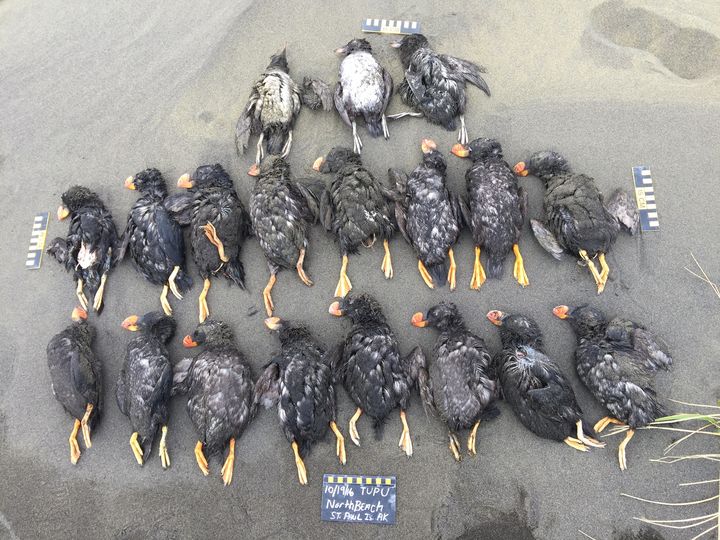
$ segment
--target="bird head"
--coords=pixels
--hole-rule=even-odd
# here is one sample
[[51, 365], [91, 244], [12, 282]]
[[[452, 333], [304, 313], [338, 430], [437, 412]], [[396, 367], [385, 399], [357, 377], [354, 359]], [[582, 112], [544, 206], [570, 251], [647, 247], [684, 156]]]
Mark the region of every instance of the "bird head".
[[500, 328], [500, 333], [503, 346], [517, 344], [521, 344], [533, 346], [542, 349], [542, 333], [538, 325], [532, 318], [518, 314], [508, 314], [498, 310], [493, 310], [487, 313], [487, 318], [492, 323]]
[[125, 329], [133, 332], [138, 331], [142, 333], [154, 335], [164, 342], [167, 342], [174, 334], [176, 327], [176, 323], [174, 318], [166, 315], [163, 312], [155, 311], [146, 314], [141, 317], [134, 315], [129, 316], [122, 322], [121, 326]]
[[428, 326], [436, 328], [442, 332], [455, 328], [462, 330], [465, 326], [457, 307], [454, 303], [444, 301], [429, 309], [425, 316], [420, 312], [415, 313], [411, 319], [411, 325], [422, 328]]
[[131, 190], [137, 190], [143, 193], [156, 193], [160, 195], [165, 195], [167, 192], [166, 182], [158, 169], [150, 168], [128, 177], [124, 183], [124, 187]]
[[203, 344], [207, 345], [232, 343], [233, 339], [233, 334], [231, 328], [223, 322], [207, 318], [204, 322], [199, 324], [191, 335], [186, 335], [183, 339], [183, 345], [187, 348], [191, 348]]
[[271, 60], [267, 67], [267, 70], [274, 69], [284, 71], [285, 73], [289, 73], [289, 68], [287, 60], [286, 51], [286, 46], [281, 51], [276, 54], [271, 56]]
[[83, 321], [87, 319], [87, 314], [86, 310], [79, 306], [74, 308], [71, 314], [71, 319], [75, 322], [79, 322]]
[[332, 303], [329, 308], [329, 313], [337, 317], [347, 316], [355, 323], [366, 321], [384, 322], [385, 320], [380, 304], [371, 296], [366, 294], [358, 295], [354, 295], [348, 294], [343, 298]]
[[282, 156], [274, 156], [261, 164], [263, 165], [253, 164], [247, 174], [254, 177], [256, 177], [267, 174], [289, 174], [290, 168], [289, 164]]
[[455, 155], [462, 158], [466, 157], [470, 157], [472, 161], [484, 160], [491, 158], [497, 158], [502, 159], [503, 155], [501, 145], [497, 140], [488, 138], [478, 138], [465, 145], [458, 144], [454, 145], [451, 151]]
[[442, 173], [447, 170], [447, 163], [442, 153], [437, 150], [437, 146], [435, 142], [429, 139], [423, 139], [421, 143], [421, 149], [423, 153], [423, 164]]
[[352, 163], [361, 164], [360, 157], [349, 148], [345, 147], [334, 147], [326, 156], [322, 156], [316, 159], [312, 166], [313, 170], [324, 173], [332, 172], [333, 173], [338, 171], [348, 163]]
[[575, 307], [564, 305], [558, 305], [553, 310], [553, 314], [560, 319], [566, 320], [571, 324], [577, 335], [581, 336], [595, 333], [604, 329], [607, 323], [605, 316], [602, 312], [597, 309], [587, 305]]
[[399, 40], [390, 42], [390, 46], [393, 48], [398, 49], [401, 56], [401, 61], [406, 68], [409, 63], [410, 58], [416, 51], [422, 48], [429, 48], [429, 43], [426, 37], [422, 34], [408, 34]]
[[57, 214], [58, 220], [63, 220], [73, 213], [86, 206], [105, 207], [97, 194], [84, 186], [73, 186], [61, 195], [62, 204], [58, 209]]
[[338, 48], [334, 51], [336, 55], [345, 56], [351, 54], [355, 52], [365, 52], [372, 53], [372, 48], [369, 42], [365, 39], [360, 39], [356, 38], [348, 42], [345, 46]]
[[221, 187], [227, 189], [234, 189], [234, 185], [232, 180], [228, 174], [220, 164], [215, 164], [211, 165], [203, 165], [197, 168], [193, 174], [186, 173], [178, 179], [177, 186], [184, 189], [197, 188], [202, 189], [208, 187]]
[[570, 172], [570, 168], [566, 158], [557, 152], [551, 151], [541, 151], [533, 153], [526, 161], [517, 163], [513, 169], [516, 175], [522, 176], [533, 175], [543, 179], [547, 179], [555, 175]]

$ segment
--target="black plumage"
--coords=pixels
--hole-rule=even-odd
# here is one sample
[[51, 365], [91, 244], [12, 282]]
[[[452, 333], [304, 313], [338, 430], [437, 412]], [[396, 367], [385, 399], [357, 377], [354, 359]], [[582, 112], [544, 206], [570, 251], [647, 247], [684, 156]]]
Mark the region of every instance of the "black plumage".
[[307, 484], [307, 475], [303, 459], [315, 443], [325, 438], [329, 427], [337, 438], [336, 453], [342, 465], [346, 462], [344, 439], [336, 424], [336, 398], [334, 386], [334, 369], [337, 364], [338, 350], [327, 350], [305, 327], [292, 324], [277, 317], [272, 317], [265, 320], [266, 327], [278, 333], [281, 349], [268, 364], [255, 387], [255, 403], [263, 402], [267, 407], [277, 405], [282, 428], [293, 449], [300, 483]]
[[[586, 175], [572, 172], [566, 159], [557, 152], [541, 151], [533, 154], [527, 161], [516, 164], [514, 168], [515, 173], [522, 176], [532, 174], [545, 181], [544, 209], [545, 217], [544, 222], [531, 220], [533, 231], [540, 244], [552, 255], [559, 260], [564, 251], [578, 258], [589, 267], [597, 286], [598, 294], [604, 290], [610, 270], [604, 257], [617, 238], [621, 223], [632, 232], [638, 227], [632, 225], [633, 220], [637, 223], [637, 213], [633, 202], [622, 190], [616, 191], [609, 203], [613, 213], [610, 212], [593, 178]], [[597, 256], [602, 270], [598, 271], [593, 260]]]
[[76, 294], [84, 310], [88, 310], [88, 300], [84, 293], [85, 288], [93, 299], [93, 308], [97, 313], [102, 310], [104, 290], [107, 277], [116, 262], [118, 234], [110, 212], [96, 193], [83, 186], [73, 186], [61, 195], [63, 204], [58, 208], [58, 219], [62, 220], [70, 216], [70, 223], [67, 238], [54, 238], [47, 251], [68, 271], [72, 272], [77, 285]]
[[130, 445], [138, 464], [142, 465], [149, 457], [155, 437], [160, 429], [159, 453], [163, 468], [169, 467], [170, 463], [166, 441], [173, 373], [166, 344], [173, 336], [176, 328], [175, 319], [160, 312], [150, 312], [142, 317], [132, 316], [126, 318], [122, 324], [123, 328], [132, 331], [138, 331], [139, 335], [128, 343], [124, 363], [117, 381], [116, 398], [120, 411], [129, 418], [133, 431], [130, 441]]
[[495, 139], [479, 138], [472, 141], [466, 146], [458, 144], [453, 147], [453, 153], [460, 157], [470, 157], [472, 164], [465, 174], [468, 198], [469, 214], [465, 220], [471, 229], [475, 246], [475, 259], [473, 275], [471, 281], [470, 289], [479, 289], [486, 280], [486, 275], [480, 259], [481, 249], [487, 254], [487, 277], [498, 278], [502, 275], [504, 260], [509, 253], [514, 252], [515, 260], [513, 274], [519, 284], [525, 288], [529, 283], [519, 245], [519, 241], [526, 214], [527, 202], [527, 195], [524, 189], [518, 186], [517, 178], [510, 166], [504, 159], [501, 144]]
[[363, 165], [359, 155], [344, 147], [335, 147], [325, 157], [318, 158], [312, 167], [316, 170], [324, 173], [333, 172], [335, 176], [329, 188], [323, 192], [320, 202], [320, 220], [324, 227], [335, 235], [339, 243], [342, 256], [341, 274], [334, 296], [343, 297], [353, 288], [347, 274], [348, 255], [357, 253], [361, 245], [369, 248], [378, 240], [383, 241], [384, 255], [381, 269], [388, 280], [393, 277], [393, 271], [388, 242], [395, 230], [395, 225], [391, 211], [391, 200], [394, 196], [391, 190], [378, 181]]
[[516, 314], [507, 314], [493, 309], [486, 317], [499, 328], [503, 350], [495, 356], [494, 363], [504, 400], [509, 404], [523, 425], [538, 436], [557, 441], [562, 441], [579, 451], [588, 451], [590, 447], [604, 447], [604, 443], [597, 442], [593, 429], [583, 423], [583, 414], [570, 383], [557, 364], [547, 356], [544, 347], [542, 332], [535, 321], [527, 316]]
[[192, 334], [185, 337], [182, 344], [187, 347], [203, 346], [204, 350], [193, 358], [183, 360], [174, 367], [173, 394], [187, 394], [186, 410], [199, 436], [195, 449], [196, 461], [204, 474], [209, 475], [207, 457], [223, 452], [229, 445], [228, 455], [222, 469], [222, 476], [225, 486], [232, 482], [236, 439], [240, 437], [253, 417], [256, 408], [253, 402], [253, 383], [251, 369], [243, 354], [238, 350], [230, 326], [220, 321], [205, 319]]
[[182, 176], [178, 181], [178, 186], [189, 190], [184, 193], [173, 195], [167, 198], [165, 205], [180, 225], [189, 225], [191, 246], [194, 260], [204, 284], [199, 300], [199, 321], [203, 322], [209, 314], [206, 297], [211, 284], [210, 277], [220, 274], [224, 275], [228, 280], [243, 289], [245, 276], [243, 264], [240, 259], [242, 245], [252, 231], [250, 216], [236, 193], [232, 180], [220, 164], [199, 166], [192, 176], [188, 174]]
[[447, 164], [444, 157], [436, 148], [436, 143], [425, 138], [422, 142], [423, 161], [409, 176], [399, 169], [390, 169], [388, 174], [395, 184], [396, 195], [395, 214], [398, 227], [407, 241], [412, 246], [418, 261], [418, 269], [424, 282], [431, 289], [442, 285], [447, 280], [452, 291], [456, 286], [456, 267], [453, 248], [459, 238], [463, 221], [464, 200], [449, 191], [446, 184], [446, 172]]
[[589, 306], [571, 307], [558, 305], [554, 310], [555, 315], [568, 321], [576, 334], [578, 345], [575, 352], [576, 369], [579, 377], [589, 390], [608, 410], [612, 416], [605, 417], [596, 424], [594, 429], [599, 432], [604, 430], [610, 422], [624, 426], [628, 430], [625, 440], [621, 443], [618, 456], [621, 470], [626, 468], [625, 448], [636, 428], [645, 426], [664, 414], [664, 409], [657, 395], [654, 379], [660, 369], [669, 370], [673, 362], [666, 344], [643, 326], [621, 318], [608, 319], [600, 310]]
[[272, 56], [270, 62], [265, 71], [255, 83], [251, 92], [250, 97], [236, 125], [235, 140], [238, 153], [242, 155], [247, 149], [250, 135], [259, 135], [257, 146], [256, 165], [264, 158], [263, 141], [266, 141], [268, 154], [287, 157], [291, 149], [293, 137], [293, 127], [303, 102], [312, 109], [322, 107], [329, 111], [332, 107], [332, 92], [326, 83], [317, 79], [305, 78], [302, 87], [298, 86], [290, 76], [285, 48], [277, 54]]
[[346, 337], [337, 369], [337, 378], [342, 380], [346, 390], [358, 408], [349, 424], [350, 437], [356, 445], [360, 446], [360, 438], [355, 424], [363, 412], [372, 419], [376, 435], [379, 439], [386, 419], [399, 406], [403, 429], [399, 444], [408, 457], [414, 452], [405, 412], [409, 406], [411, 391], [417, 380], [419, 371], [425, 368], [425, 358], [421, 349], [417, 347], [406, 357], [401, 357], [397, 338], [389, 326], [378, 302], [370, 295], [349, 296], [331, 305], [329, 311], [332, 315], [349, 317], [353, 325]]
[[[460, 129], [457, 140], [462, 144], [466, 144], [469, 139], [466, 128], [464, 116], [466, 109], [466, 82], [474, 85], [490, 96], [490, 89], [481, 75], [486, 72], [485, 68], [468, 61], [448, 55], [436, 53], [431, 47], [426, 37], [421, 34], [413, 34], [404, 36], [400, 41], [392, 42], [391, 46], [398, 49], [404, 69], [404, 79], [398, 88], [402, 101], [433, 123], [438, 124], [451, 131], [456, 128], [456, 120], [460, 119]], [[389, 118], [399, 118], [409, 113], [400, 113]]]
[[319, 212], [319, 193], [325, 190], [323, 184], [307, 185], [292, 178], [289, 163], [282, 158], [275, 158], [271, 164], [263, 166], [262, 171], [258, 170], [258, 175], [252, 189], [249, 205], [253, 231], [259, 242], [265, 256], [270, 272], [270, 278], [263, 292], [263, 299], [268, 316], [272, 316], [274, 306], [271, 294], [278, 272], [284, 268], [295, 268], [302, 282], [311, 287], [313, 282], [305, 272], [303, 265], [309, 241], [309, 228], [317, 220]]
[[335, 89], [334, 100], [335, 106], [343, 121], [351, 128], [353, 133], [354, 151], [360, 155], [363, 145], [357, 131], [357, 118], [363, 118], [369, 133], [374, 137], [382, 135], [388, 140], [389, 134], [385, 113], [393, 91], [393, 82], [389, 72], [380, 65], [373, 55], [371, 46], [366, 39], [353, 39], [346, 45], [336, 50], [336, 54], [344, 56], [339, 69], [339, 79]]
[[92, 347], [96, 332], [93, 326], [86, 322], [87, 314], [82, 308], [75, 308], [72, 313], [73, 323], [64, 330], [51, 338], [46, 349], [48, 366], [52, 383], [52, 390], [55, 397], [61, 404], [68, 414], [74, 418], [74, 425], [69, 439], [71, 463], [76, 464], [81, 454], [77, 438], [78, 431], [82, 430], [85, 445], [87, 449], [92, 447], [90, 433], [94, 430], [101, 415], [103, 390], [102, 377], [102, 363], [94, 354]]
[[449, 429], [450, 449], [456, 460], [460, 461], [461, 446], [455, 432], [471, 428], [467, 446], [470, 454], [476, 455], [476, 434], [481, 420], [495, 417], [500, 413], [495, 404], [499, 389], [493, 372], [492, 359], [483, 339], [467, 329], [464, 321], [455, 304], [443, 302], [429, 309], [425, 317], [419, 312], [413, 315], [411, 322], [416, 327], [435, 327], [440, 333], [433, 348], [432, 360], [429, 366], [429, 381], [426, 373], [422, 373], [418, 381], [425, 406], [436, 412]]
[[172, 309], [167, 299], [168, 291], [172, 291], [176, 298], [182, 299], [182, 294], [192, 287], [192, 279], [185, 269], [185, 245], [182, 228], [164, 205], [168, 193], [165, 180], [158, 169], [150, 168], [125, 179], [125, 188], [138, 191], [141, 195], [130, 211], [117, 258], [121, 261], [128, 251], [136, 270], [152, 284], [164, 286], [160, 299], [164, 312], [168, 315], [172, 314]]

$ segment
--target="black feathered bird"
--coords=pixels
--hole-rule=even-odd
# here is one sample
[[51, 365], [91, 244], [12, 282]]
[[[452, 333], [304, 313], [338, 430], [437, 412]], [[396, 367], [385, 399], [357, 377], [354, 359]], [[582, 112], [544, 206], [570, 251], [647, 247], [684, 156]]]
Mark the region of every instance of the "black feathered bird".
[[420, 379], [420, 388], [424, 403], [431, 410], [436, 411], [449, 430], [450, 450], [457, 461], [461, 460], [460, 450], [461, 446], [456, 434], [460, 430], [471, 429], [467, 444], [469, 454], [476, 455], [476, 435], [481, 420], [495, 417], [500, 413], [495, 404], [498, 394], [498, 387], [492, 368], [492, 359], [483, 339], [468, 330], [455, 304], [443, 302], [429, 309], [426, 316], [419, 312], [414, 314], [410, 322], [417, 327], [432, 326], [440, 332], [433, 349], [433, 358], [429, 368], [429, 382], [425, 373]]
[[207, 476], [209, 472], [207, 457], [223, 452], [228, 447], [228, 454], [221, 472], [224, 484], [229, 485], [232, 481], [235, 457], [235, 444], [253, 417], [256, 408], [253, 402], [253, 384], [251, 368], [242, 353], [238, 350], [230, 326], [220, 321], [205, 319], [192, 334], [185, 337], [182, 344], [186, 347], [204, 346], [204, 350], [195, 357], [183, 360], [174, 367], [173, 394], [188, 394], [186, 410], [199, 436], [195, 449], [195, 458], [202, 472]]
[[210, 277], [221, 274], [229, 281], [244, 289], [244, 268], [240, 258], [241, 249], [245, 240], [251, 233], [250, 216], [236, 193], [232, 180], [220, 164], [199, 166], [193, 175], [185, 174], [177, 182], [178, 187], [187, 188], [187, 192], [168, 197], [165, 204], [180, 225], [190, 225], [190, 238], [194, 261], [204, 281], [203, 289], [199, 297], [199, 321], [203, 322], [210, 314], [206, 298], [211, 284]]
[[270, 272], [270, 278], [263, 292], [263, 299], [268, 316], [272, 316], [274, 306], [271, 294], [278, 272], [283, 268], [294, 268], [305, 285], [312, 286], [312, 281], [305, 272], [303, 265], [308, 245], [309, 228], [317, 220], [319, 212], [318, 196], [313, 190], [323, 192], [324, 186], [308, 186], [292, 178], [289, 163], [282, 158], [275, 158], [272, 163], [252, 172], [252, 176], [257, 176], [251, 195], [249, 204], [253, 230], [265, 255]]
[[395, 230], [395, 225], [392, 215], [390, 202], [394, 194], [373, 176], [363, 165], [359, 155], [344, 147], [335, 147], [324, 157], [318, 158], [313, 165], [313, 169], [324, 173], [336, 173], [329, 188], [323, 192], [320, 202], [320, 219], [325, 229], [332, 232], [339, 242], [342, 256], [341, 274], [334, 296], [343, 297], [353, 288], [347, 275], [348, 255], [356, 253], [361, 245], [369, 248], [378, 240], [383, 240], [384, 256], [381, 267], [386, 278], [390, 279], [393, 275], [392, 262], [388, 242]]
[[459, 238], [463, 220], [464, 201], [449, 191], [446, 185], [446, 162], [444, 157], [436, 148], [436, 144], [428, 139], [423, 139], [421, 146], [424, 160], [409, 176], [399, 169], [390, 169], [388, 173], [395, 186], [396, 193], [395, 214], [398, 227], [407, 241], [412, 246], [418, 260], [418, 269], [423, 280], [430, 289], [440, 286], [447, 280], [452, 291], [456, 285], [456, 268], [453, 247]]
[[482, 249], [487, 253], [488, 276], [492, 278], [501, 277], [505, 257], [512, 251], [515, 255], [514, 276], [520, 285], [524, 287], [530, 284], [525, 270], [523, 258], [519, 248], [519, 240], [526, 214], [527, 202], [527, 195], [524, 189], [518, 186], [517, 179], [510, 166], [503, 158], [502, 147], [496, 139], [479, 138], [472, 141], [466, 146], [458, 144], [453, 147], [452, 152], [459, 157], [470, 157], [473, 163], [465, 174], [468, 196], [469, 216], [464, 217], [471, 230], [475, 246], [475, 258], [473, 274], [470, 285], [471, 289], [479, 289], [486, 280], [486, 275], [480, 259]]
[[557, 317], [568, 321], [576, 334], [578, 345], [575, 352], [576, 369], [579, 377], [589, 390], [608, 410], [612, 416], [606, 416], [594, 425], [594, 430], [601, 433], [610, 423], [620, 425], [627, 433], [618, 450], [619, 466], [624, 471], [627, 467], [625, 449], [637, 428], [645, 426], [664, 414], [664, 409], [657, 396], [654, 380], [659, 369], [670, 370], [673, 362], [666, 344], [643, 326], [621, 318], [608, 319], [600, 310], [589, 306], [571, 307], [562, 305], [554, 308], [553, 312]]
[[76, 295], [83, 309], [88, 310], [88, 300], [84, 293], [85, 287], [93, 300], [93, 309], [97, 312], [101, 312], [106, 278], [116, 262], [118, 234], [110, 212], [96, 193], [83, 186], [73, 186], [61, 195], [63, 204], [58, 208], [57, 216], [60, 221], [70, 216], [71, 219], [67, 238], [54, 238], [47, 251], [68, 271], [72, 272], [76, 283]]
[[139, 191], [141, 195], [129, 212], [127, 223], [117, 259], [122, 260], [128, 250], [137, 271], [151, 283], [163, 287], [160, 300], [164, 312], [168, 315], [172, 314], [172, 309], [167, 299], [168, 291], [172, 291], [176, 298], [182, 299], [182, 294], [192, 287], [192, 279], [185, 269], [185, 246], [182, 228], [164, 205], [167, 194], [167, 188], [163, 175], [152, 167], [127, 178], [124, 184], [126, 188]]
[[350, 439], [360, 447], [360, 437], [355, 424], [363, 412], [372, 419], [376, 435], [378, 439], [387, 417], [398, 407], [403, 428], [399, 445], [409, 458], [413, 452], [412, 440], [406, 418], [406, 411], [410, 403], [411, 390], [416, 383], [420, 370], [425, 368], [425, 357], [420, 347], [416, 347], [407, 357], [401, 357], [397, 338], [389, 326], [378, 302], [369, 295], [349, 296], [331, 305], [329, 311], [332, 315], [349, 317], [353, 325], [346, 337], [337, 369], [337, 378], [342, 380], [346, 390], [358, 407], [349, 424]]
[[[616, 191], [606, 205], [602, 195], [598, 189], [593, 178], [583, 174], [572, 173], [567, 160], [557, 152], [541, 151], [533, 154], [527, 161], [516, 164], [514, 168], [515, 173], [521, 176], [532, 174], [544, 180], [546, 189], [544, 199], [545, 223], [531, 219], [534, 235], [545, 250], [560, 260], [564, 251], [577, 257], [588, 266], [597, 285], [598, 295], [604, 290], [610, 270], [604, 257], [617, 238], [621, 224], [632, 233], [637, 229], [638, 217], [635, 203], [621, 190]], [[599, 273], [592, 259], [597, 256], [601, 267]]]
[[344, 438], [336, 424], [336, 398], [334, 386], [334, 370], [337, 363], [337, 350], [329, 351], [311, 335], [305, 327], [294, 325], [277, 317], [265, 319], [266, 327], [277, 332], [281, 343], [281, 351], [273, 357], [255, 386], [255, 403], [263, 403], [267, 408], [277, 404], [281, 425], [294, 453], [299, 481], [303, 485], [307, 484], [307, 474], [303, 459], [315, 443], [325, 438], [329, 427], [336, 436], [336, 453], [341, 464], [346, 464]]
[[91, 448], [91, 432], [95, 427], [101, 415], [103, 391], [102, 378], [102, 365], [100, 359], [96, 357], [92, 349], [92, 344], [96, 333], [94, 327], [86, 322], [87, 314], [84, 309], [77, 307], [72, 312], [73, 323], [64, 330], [52, 337], [47, 346], [47, 359], [52, 385], [53, 394], [63, 407], [74, 419], [73, 429], [69, 438], [71, 463], [76, 464], [81, 454], [76, 434], [81, 430], [86, 448]]
[[362, 116], [371, 136], [376, 137], [383, 135], [385, 139], [390, 138], [385, 113], [393, 91], [393, 82], [389, 72], [382, 67], [373, 56], [371, 46], [366, 39], [353, 39], [343, 47], [336, 49], [335, 53], [344, 56], [339, 69], [339, 80], [336, 86], [334, 97], [335, 106], [343, 121], [352, 128], [354, 151], [360, 155], [363, 144], [357, 132], [356, 120]]
[[606, 446], [594, 438], [595, 434], [591, 427], [583, 424], [583, 414], [570, 383], [557, 364], [546, 355], [541, 331], [534, 319], [518, 314], [506, 314], [496, 309], [487, 313], [487, 318], [499, 328], [503, 349], [495, 357], [494, 362], [503, 397], [509, 404], [523, 425], [538, 436], [557, 441], [562, 441], [579, 451], [588, 451], [590, 446], [600, 448]]
[[[448, 55], [436, 53], [430, 46], [426, 37], [421, 34], [405, 35], [400, 41], [392, 42], [391, 46], [398, 49], [405, 72], [403, 81], [398, 88], [402, 101], [433, 123], [438, 124], [451, 131], [456, 128], [456, 119], [460, 118], [460, 128], [457, 141], [465, 145], [469, 139], [465, 124], [464, 116], [466, 108], [466, 83], [473, 84], [490, 96], [490, 90], [482, 76], [486, 69], [471, 62]], [[388, 117], [395, 119], [411, 113], [401, 113]]]
[[116, 399], [120, 411], [129, 418], [133, 431], [130, 441], [132, 451], [139, 465], [148, 459], [157, 431], [161, 431], [159, 454], [163, 468], [168, 468], [170, 464], [166, 441], [173, 373], [166, 344], [173, 336], [176, 328], [175, 319], [157, 311], [148, 313], [142, 317], [134, 315], [128, 317], [122, 322], [122, 327], [130, 331], [139, 331], [139, 335], [130, 341], [127, 346], [125, 360], [118, 379], [116, 389]]
[[236, 125], [235, 139], [237, 151], [241, 154], [245, 152], [251, 135], [259, 135], [255, 164], [259, 164], [264, 155], [263, 143], [265, 139], [269, 155], [289, 156], [292, 144], [294, 123], [303, 103], [312, 109], [322, 107], [326, 110], [332, 109], [332, 92], [327, 84], [317, 79], [305, 78], [302, 87], [298, 86], [289, 75], [289, 70], [285, 48], [277, 54], [272, 56], [270, 63], [259, 79], [255, 82], [248, 101]]

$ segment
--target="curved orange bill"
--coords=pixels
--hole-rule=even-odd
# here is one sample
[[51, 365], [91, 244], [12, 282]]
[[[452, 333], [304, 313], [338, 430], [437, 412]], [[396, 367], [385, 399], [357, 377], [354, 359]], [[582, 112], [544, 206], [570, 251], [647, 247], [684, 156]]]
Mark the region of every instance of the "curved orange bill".
[[504, 313], [498, 310], [493, 310], [488, 312], [486, 316], [490, 322], [497, 326], [502, 326], [502, 321], [504, 317]]
[[134, 177], [132, 176], [128, 176], [124, 182], [124, 187], [131, 190], [135, 190], [137, 188], [136, 187], [134, 183]]
[[411, 324], [416, 327], [425, 327], [427, 324], [427, 320], [424, 320], [424, 316], [421, 312], [417, 312], [412, 316], [411, 320]]
[[190, 335], [186, 335], [183, 339], [182, 343], [184, 347], [189, 348], [195, 347], [199, 344], [198, 343], [193, 341], [191, 336]]
[[188, 189], [193, 187], [193, 185], [194, 185], [190, 176], [187, 172], [186, 174], [184, 174], [178, 179], [177, 183], [177, 187]]
[[517, 175], [522, 176], [526, 176], [529, 174], [527, 168], [526, 170], [526, 166], [525, 162], [518, 162], [513, 168], [514, 173]]
[[569, 317], [569, 307], [564, 305], [559, 305], [561, 306], [556, 306], [553, 310], [553, 314], [557, 317], [561, 319], [565, 319]]
[[266, 319], [265, 318], [264, 324], [265, 322], [266, 327], [271, 330], [276, 330], [279, 328], [280, 322], [280, 318], [278, 317], [271, 317]]
[[247, 173], [249, 176], [256, 177], [260, 175], [260, 169], [258, 165], [257, 164], [253, 164]]
[[319, 172], [325, 160], [323, 156], [317, 158], [314, 162], [312, 167], [313, 169], [314, 170]]
[[131, 331], [137, 331], [138, 328], [137, 323], [140, 318], [136, 315], [131, 315], [124, 320], [121, 325], [124, 329]]
[[436, 144], [433, 140], [426, 138], [422, 140], [421, 145], [421, 149], [423, 153], [428, 153], [433, 150], [437, 150], [437, 146]]
[[452, 146], [451, 153], [452, 153], [458, 157], [463, 158], [469, 157], [470, 153], [469, 149], [465, 146], [459, 143], [456, 144]]
[[57, 219], [61, 221], [65, 219], [69, 216], [70, 212], [68, 208], [63, 205], [60, 205], [57, 211]]
[[329, 308], [328, 312], [333, 315], [338, 317], [343, 316], [343, 313], [341, 309], [338, 301], [334, 301], [329, 307]]
[[81, 320], [86, 320], [87, 318], [87, 313], [83, 308], [79, 307], [75, 307], [72, 312], [71, 317], [72, 320], [78, 322]]

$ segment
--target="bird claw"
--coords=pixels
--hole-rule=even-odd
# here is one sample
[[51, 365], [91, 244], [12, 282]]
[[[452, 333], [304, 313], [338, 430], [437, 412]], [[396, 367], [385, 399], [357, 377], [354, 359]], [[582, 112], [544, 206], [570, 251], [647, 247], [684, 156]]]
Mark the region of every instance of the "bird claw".
[[161, 459], [161, 463], [164, 470], [170, 467], [170, 461], [169, 454], [167, 448], [166, 438], [167, 432], [167, 426], [162, 426], [162, 430], [161, 439], [159, 445], [159, 455]]

